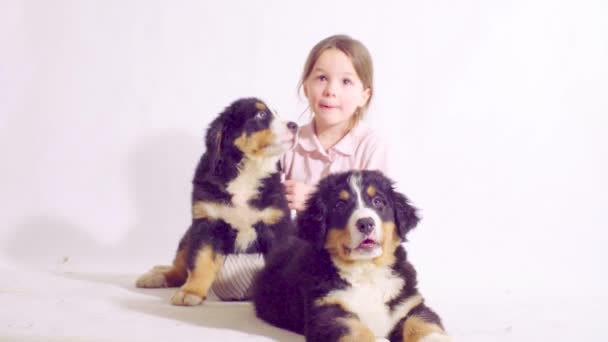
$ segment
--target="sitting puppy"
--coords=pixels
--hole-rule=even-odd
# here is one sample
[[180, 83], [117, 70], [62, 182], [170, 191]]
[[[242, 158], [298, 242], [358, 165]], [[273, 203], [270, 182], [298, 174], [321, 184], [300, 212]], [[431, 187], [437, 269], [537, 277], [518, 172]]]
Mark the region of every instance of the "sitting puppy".
[[255, 98], [239, 99], [226, 108], [210, 125], [206, 134], [206, 150], [199, 162], [194, 175], [192, 197], [192, 223], [181, 240], [172, 266], [157, 266], [136, 281], [136, 287], [150, 288], [182, 286], [170, 300], [175, 305], [198, 305], [205, 299], [227, 255], [234, 253], [267, 253], [276, 239], [281, 239], [283, 234], [289, 234], [291, 219], [279, 172], [279, 157], [294, 144], [297, 127], [295, 123], [281, 121], [271, 112], [265, 103]]
[[407, 198], [393, 189], [392, 182], [377, 171], [352, 171], [328, 176], [320, 181], [317, 190], [307, 201], [307, 208], [298, 216], [298, 239], [294, 238], [287, 246], [279, 248], [268, 258], [266, 265], [258, 274], [254, 284], [254, 304], [257, 316], [276, 326], [305, 335], [307, 341], [375, 341], [377, 337], [388, 338], [392, 341], [423, 342], [437, 342], [450, 341], [443, 328], [439, 317], [424, 304], [424, 300], [417, 290], [416, 272], [409, 262], [402, 244], [406, 235], [418, 222], [415, 208], [409, 205]]

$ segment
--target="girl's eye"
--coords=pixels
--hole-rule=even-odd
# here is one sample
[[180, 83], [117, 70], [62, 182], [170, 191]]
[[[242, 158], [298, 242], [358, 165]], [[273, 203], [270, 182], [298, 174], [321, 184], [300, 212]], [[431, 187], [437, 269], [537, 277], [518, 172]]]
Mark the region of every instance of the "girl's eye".
[[348, 79], [344, 79], [343, 82], [344, 85], [350, 85], [352, 84], [352, 80]]
[[384, 207], [384, 201], [381, 197], [377, 196], [372, 199], [372, 205], [376, 208], [380, 208]]
[[320, 76], [317, 76], [317, 79], [321, 81], [323, 81], [327, 80], [326, 76], [322, 75], [318, 75]]
[[256, 118], [259, 119], [261, 119], [262, 120], [266, 118], [268, 114], [264, 111], [260, 111], [256, 114]]

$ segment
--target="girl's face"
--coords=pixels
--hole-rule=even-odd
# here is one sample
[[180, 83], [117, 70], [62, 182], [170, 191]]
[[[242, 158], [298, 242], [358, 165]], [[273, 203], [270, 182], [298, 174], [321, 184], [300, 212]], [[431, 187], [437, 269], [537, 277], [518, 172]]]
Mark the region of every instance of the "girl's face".
[[333, 48], [326, 50], [321, 54], [303, 85], [305, 94], [312, 110], [315, 114], [315, 124], [327, 127], [348, 123], [358, 107], [363, 107], [367, 102], [370, 96], [370, 89], [364, 87], [356, 72], [350, 58], [340, 50]]

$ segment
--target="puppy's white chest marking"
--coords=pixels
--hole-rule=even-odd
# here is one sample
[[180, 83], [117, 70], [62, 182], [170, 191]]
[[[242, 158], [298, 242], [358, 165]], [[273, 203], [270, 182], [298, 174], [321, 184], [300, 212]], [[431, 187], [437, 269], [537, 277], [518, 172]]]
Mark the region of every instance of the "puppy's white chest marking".
[[239, 175], [227, 185], [227, 190], [232, 196], [232, 205], [225, 205], [212, 202], [196, 202], [193, 206], [193, 213], [195, 218], [206, 217], [213, 219], [222, 219], [238, 231], [235, 243], [235, 249], [238, 251], [245, 251], [257, 237], [257, 233], [253, 227], [254, 224], [260, 221], [269, 224], [273, 224], [279, 221], [283, 214], [280, 210], [273, 208], [266, 208], [262, 210], [252, 207], [247, 203], [257, 196], [260, 185], [260, 180], [268, 176], [272, 173], [276, 171], [276, 160], [273, 158], [268, 158], [261, 160], [247, 160], [241, 167]]
[[232, 202], [235, 207], [246, 206], [248, 201], [258, 195], [258, 189], [260, 185], [260, 180], [267, 177], [271, 174], [276, 171], [277, 158], [265, 158], [263, 159], [248, 159], [241, 165], [239, 175], [227, 185], [227, 190], [232, 196]]
[[408, 313], [413, 307], [421, 302], [420, 296], [415, 296], [407, 300], [391, 312], [386, 303], [397, 296], [405, 284], [405, 280], [394, 274], [389, 267], [380, 267], [373, 265], [359, 265], [341, 268], [340, 275], [352, 285], [348, 289], [331, 291], [323, 300], [323, 302], [339, 302], [346, 306], [346, 309], [357, 315], [363, 323], [369, 327], [376, 336], [386, 336], [398, 321]]

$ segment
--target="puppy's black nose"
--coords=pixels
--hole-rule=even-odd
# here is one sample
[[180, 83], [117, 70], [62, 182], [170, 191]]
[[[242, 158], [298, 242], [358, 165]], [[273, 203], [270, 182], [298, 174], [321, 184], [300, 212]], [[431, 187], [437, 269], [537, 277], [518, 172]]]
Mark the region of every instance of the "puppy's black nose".
[[368, 235], [374, 230], [375, 224], [372, 218], [366, 217], [368, 218], [361, 218], [356, 221], [356, 225], [359, 231], [364, 234]]
[[298, 126], [295, 122], [291, 122], [291, 121], [287, 123], [287, 128], [294, 133], [297, 131], [298, 127]]

